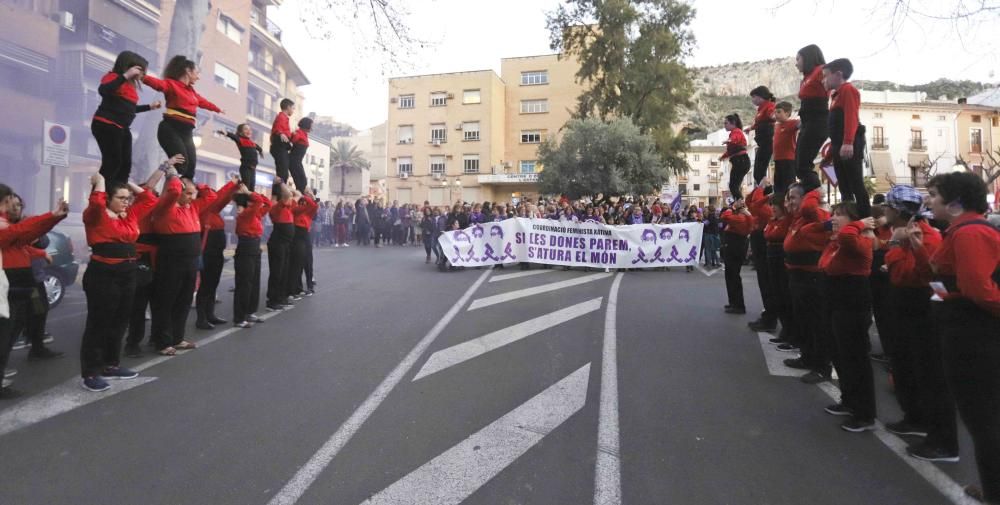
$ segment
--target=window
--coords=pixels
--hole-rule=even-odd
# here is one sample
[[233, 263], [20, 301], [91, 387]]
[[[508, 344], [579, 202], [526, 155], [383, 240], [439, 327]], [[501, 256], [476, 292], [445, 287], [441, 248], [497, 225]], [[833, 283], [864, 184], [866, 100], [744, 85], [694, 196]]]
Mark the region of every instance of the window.
[[479, 89], [474, 89], [470, 90], [464, 90], [463, 95], [463, 104], [477, 104], [481, 103], [481, 95]]
[[540, 99], [536, 100], [521, 100], [521, 114], [540, 113], [544, 113], [548, 112], [548, 104], [547, 99]]
[[884, 134], [884, 127], [880, 126], [874, 126], [873, 129], [873, 148], [878, 149], [886, 149], [886, 142]]
[[215, 82], [233, 91], [239, 92], [239, 75], [231, 69], [219, 63], [216, 63], [215, 68]]
[[237, 44], [241, 44], [241, 39], [243, 30], [230, 18], [220, 12], [218, 17], [216, 26], [218, 31]]
[[479, 155], [463, 155], [463, 172], [467, 174], [474, 174], [479, 173], [479, 168], [480, 164]]
[[690, 173], [693, 177], [697, 177], [700, 176], [700, 171], [698, 170], [691, 170]]
[[693, 157], [693, 161], [695, 162], [699, 162], [700, 160], [700, 155], [698, 154], [694, 154]]
[[916, 129], [911, 129], [911, 150], [916, 150], [921, 151], [926, 149], [926, 145], [923, 139], [922, 134], [922, 130]]
[[521, 73], [521, 85], [539, 85], [548, 84], [548, 75], [547, 71], [530, 71]]
[[995, 127], [1000, 127], [1000, 118], [996, 117], [993, 117], [992, 120], [992, 126]]
[[399, 109], [410, 109], [414, 108], [415, 102], [414, 95], [410, 94], [411, 95], [401, 95], [399, 98]]
[[537, 161], [533, 160], [524, 160], [520, 162], [520, 173], [535, 173], [536, 171]]
[[912, 120], [920, 120], [921, 118], [922, 117], [918, 114], [913, 114], [911, 117]]
[[972, 115], [971, 118], [971, 122], [976, 123], [981, 123], [982, 121], [981, 115]]
[[430, 139], [433, 144], [435, 142], [440, 143], [446, 142], [446, 127], [444, 123], [430, 124], [431, 139]]
[[970, 130], [970, 151], [973, 153], [983, 153], [982, 136], [982, 129], [978, 128], [974, 128]]
[[447, 94], [443, 92], [436, 92], [431, 94], [430, 106], [433, 107], [447, 106]]
[[532, 130], [533, 131], [521, 131], [521, 143], [537, 144], [541, 142], [541, 132]]
[[463, 136], [463, 140], [468, 141], [476, 141], [480, 140], [479, 122], [465, 122], [462, 124]]
[[398, 129], [398, 143], [403, 144], [413, 144], [413, 135], [414, 131], [412, 125], [401, 125]]
[[412, 170], [413, 166], [411, 157], [401, 157], [397, 159], [398, 174], [402, 175], [403, 174], [412, 175]]
[[693, 184], [693, 191], [700, 191], [700, 184]]
[[430, 156], [430, 173], [435, 174], [445, 174], [445, 156]]
[[881, 119], [883, 116], [884, 115], [880, 112], [875, 112], [874, 114], [874, 118], [877, 119]]
[[947, 119], [945, 115], [938, 115], [937, 118], [938, 121], [946, 121]]

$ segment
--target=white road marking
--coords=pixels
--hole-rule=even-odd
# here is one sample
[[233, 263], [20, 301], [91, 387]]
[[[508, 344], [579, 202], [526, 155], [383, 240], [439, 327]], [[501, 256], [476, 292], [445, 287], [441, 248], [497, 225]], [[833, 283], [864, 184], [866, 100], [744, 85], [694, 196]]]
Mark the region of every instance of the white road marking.
[[608, 273], [597, 273], [572, 279], [524, 289], [512, 291], [479, 299], [473, 301], [468, 310], [474, 310], [510, 301], [547, 292], [559, 290], [603, 279], [609, 277], [614, 274]]
[[489, 280], [490, 283], [494, 282], [498, 282], [506, 280], [537, 275], [555, 272], [555, 270], [551, 269], [541, 269], [539, 270], [532, 270], [521, 272], [507, 274], [497, 275], [493, 277]]
[[722, 267], [721, 267], [710, 270], [706, 270], [700, 263], [696, 267], [700, 272], [709, 277], [710, 277], [717, 273], [724, 270], [723, 269]]
[[784, 359], [796, 357], [797, 353], [789, 353], [778, 351], [775, 346], [770, 343], [769, 339], [774, 337], [774, 335], [766, 332], [758, 332], [761, 349], [763, 353], [769, 373], [774, 376], [793, 376], [797, 377], [803, 375], [806, 371], [790, 368], [783, 363]]
[[109, 381], [112, 387], [110, 390], [98, 393], [84, 390], [81, 385], [81, 379], [77, 377], [33, 397], [29, 400], [15, 405], [4, 410], [0, 415], [0, 436], [64, 413], [77, 408], [154, 381], [156, 377], [140, 377], [129, 380], [119, 380]]
[[586, 401], [589, 379], [589, 363], [412, 472], [364, 502], [364, 505], [457, 505], [498, 474], [582, 408]]
[[[947, 474], [932, 463], [916, 459], [908, 455], [906, 451], [908, 444], [902, 439], [887, 431], [881, 421], [876, 420], [875, 436], [894, 453], [955, 505], [976, 505], [981, 503], [965, 495], [963, 486], [957, 483]], [[840, 401], [840, 390], [833, 384], [829, 382], [818, 383], [819, 388], [835, 401]]]
[[432, 355], [413, 379], [415, 381], [427, 376], [530, 336], [547, 329], [600, 309], [602, 298], [598, 297], [594, 299], [559, 310], [536, 318], [519, 323], [437, 352]]
[[268, 505], [290, 505], [296, 503], [321, 473], [412, 368], [420, 357], [468, 301], [492, 271], [486, 269], [453, 306], [394, 369], [388, 375], [353, 413], [302, 467], [296, 473], [270, 501]]
[[617, 336], [616, 325], [618, 292], [624, 274], [618, 273], [615, 277], [609, 294], [604, 329], [598, 434], [595, 474], [594, 505], [618, 505], [622, 504], [619, 419], [617, 357]]

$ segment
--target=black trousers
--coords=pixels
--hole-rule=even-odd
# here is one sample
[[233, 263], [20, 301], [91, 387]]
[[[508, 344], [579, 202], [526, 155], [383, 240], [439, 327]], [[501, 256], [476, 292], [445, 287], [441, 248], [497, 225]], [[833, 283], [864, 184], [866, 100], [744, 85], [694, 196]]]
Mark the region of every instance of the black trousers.
[[293, 144], [289, 156], [289, 166], [290, 174], [295, 183], [295, 187], [301, 192], [305, 190], [308, 184], [303, 162], [307, 149], [306, 147], [298, 144]]
[[867, 421], [876, 419], [876, 406], [873, 373], [869, 357], [870, 343], [868, 331], [872, 322], [870, 296], [867, 277], [859, 276], [827, 276], [825, 284], [835, 347], [834, 362], [838, 374], [841, 392], [841, 402], [854, 413], [855, 418]]
[[767, 123], [759, 126], [755, 132], [755, 141], [757, 145], [753, 166], [753, 175], [755, 184], [759, 184], [762, 179], [767, 176], [767, 172], [773, 152], [773, 147], [774, 127], [773, 123]]
[[274, 161], [277, 177], [287, 183], [289, 178], [289, 152], [291, 148], [290, 144], [281, 141], [279, 137], [272, 136], [269, 151]]
[[940, 336], [931, 313], [930, 288], [911, 288], [891, 286], [888, 292], [890, 299], [886, 305], [887, 316], [891, 321], [894, 342], [891, 357], [896, 396], [906, 420], [925, 427], [929, 431], [924, 444], [954, 453], [958, 452], [956, 412], [954, 401], [946, 381]]
[[842, 201], [854, 201], [857, 205], [858, 210], [862, 217], [871, 217], [871, 203], [864, 182], [863, 167], [864, 150], [866, 145], [862, 128], [854, 143], [854, 156], [848, 160], [841, 159], [839, 152], [841, 145], [831, 145], [831, 150], [833, 154], [834, 168]]
[[241, 163], [239, 170], [240, 176], [241, 181], [251, 190], [255, 187], [256, 175], [256, 165], [251, 165], [247, 163]]
[[989, 502], [1000, 502], [1000, 369], [997, 365], [1000, 361], [1000, 318], [966, 301], [933, 302], [933, 312], [942, 340], [942, 353], [946, 378], [955, 400], [958, 411], [972, 438], [977, 466], [985, 500]]
[[91, 130], [102, 156], [101, 166], [99, 172], [104, 177], [108, 187], [115, 183], [124, 183], [128, 181], [132, 164], [132, 136], [129, 128], [122, 128], [100, 121], [92, 121]]
[[84, 274], [82, 283], [87, 299], [87, 315], [80, 353], [82, 378], [98, 375], [105, 367], [118, 366], [120, 361], [122, 341], [129, 323], [136, 285], [136, 268], [134, 263], [110, 265], [91, 260]]
[[194, 293], [197, 275], [197, 256], [165, 254], [161, 249], [158, 255], [152, 292], [152, 309], [151, 338], [158, 351], [178, 344], [185, 339], [186, 325]]
[[198, 321], [204, 321], [215, 316], [215, 302], [217, 290], [219, 284], [224, 263], [224, 253], [227, 243], [226, 235], [224, 230], [213, 230], [207, 233], [204, 249], [202, 255], [202, 268], [195, 302]]
[[768, 271], [769, 265], [767, 258], [767, 244], [762, 230], [758, 230], [751, 233], [749, 237], [753, 265], [756, 272], [757, 283], [761, 297], [764, 310], [761, 315], [761, 320], [770, 323], [777, 322], [777, 311], [775, 307], [775, 294], [771, 288]]
[[747, 245], [747, 237], [733, 233], [724, 232], [724, 236], [725, 244], [723, 248], [723, 256], [725, 268], [725, 280], [729, 305], [736, 308], [745, 308], [745, 304], [742, 280], [740, 273], [743, 265], [746, 259]]
[[785, 194], [789, 186], [795, 182], [796, 175], [796, 169], [795, 160], [775, 160], [775, 171], [773, 181], [776, 193]]
[[286, 303], [288, 296], [288, 281], [291, 250], [294, 231], [292, 224], [278, 224], [273, 230], [267, 244], [268, 248], [269, 274], [267, 296], [267, 304], [272, 306]]
[[767, 245], [767, 269], [769, 288], [772, 294], [772, 305], [775, 315], [781, 324], [780, 337], [789, 342], [793, 342], [795, 325], [791, 307], [791, 296], [789, 288], [788, 272], [784, 264], [783, 244], [777, 243]]
[[126, 345], [139, 345], [145, 337], [146, 317], [145, 319], [146, 310], [150, 305], [154, 285], [151, 272], [145, 274], [137, 273], [136, 280], [136, 286], [130, 315], [126, 340]]
[[259, 307], [261, 269], [261, 258], [260, 239], [252, 239], [240, 237], [234, 257], [235, 277], [234, 303], [233, 305], [234, 315], [233, 322], [245, 322], [249, 316], [257, 311]]
[[893, 342], [896, 331], [891, 328], [893, 324], [889, 314], [890, 284], [888, 274], [879, 272], [871, 275], [869, 279], [874, 320], [878, 334], [883, 354], [891, 359], [894, 353], [894, 346]]
[[8, 318], [0, 318], [0, 373], [6, 369], [14, 342], [14, 336], [11, 330], [11, 320]]
[[314, 289], [313, 264], [314, 264], [313, 251], [313, 246], [312, 242], [307, 240], [306, 243], [305, 259], [303, 269], [307, 289], [312, 290]]
[[730, 158], [731, 168], [728, 185], [731, 197], [738, 200], [743, 197], [742, 192], [743, 180], [750, 170], [750, 160], [748, 154], [743, 154]]
[[788, 269], [789, 287], [792, 304], [792, 311], [795, 327], [793, 344], [800, 348], [803, 361], [813, 370], [828, 375], [831, 369], [831, 358], [833, 351], [829, 328], [822, 274], [818, 272], [811, 272], [802, 270]]
[[356, 235], [357, 245], [361, 245], [368, 246], [370, 243], [370, 239], [371, 231], [369, 223], [360, 223], [356, 225]]
[[194, 125], [171, 119], [163, 119], [159, 125], [157, 133], [157, 138], [160, 145], [164, 150], [168, 158], [181, 153], [185, 158], [185, 163], [176, 166], [177, 170], [182, 177], [193, 179], [197, 162], [197, 153], [193, 138]]
[[25, 339], [30, 343], [32, 350], [44, 348], [44, 331], [49, 307], [45, 289], [41, 283], [36, 283], [32, 288], [18, 288], [18, 293], [9, 295], [11, 329], [12, 335], [15, 340], [23, 334]]
[[[309, 232], [304, 228], [296, 226], [291, 246], [291, 253], [289, 261], [289, 270], [287, 290], [288, 294], [295, 294], [303, 291], [303, 287], [302, 278], [306, 268], [307, 256], [311, 256], [311, 246]], [[311, 283], [311, 279], [307, 274], [307, 283]]]
[[796, 148], [796, 175], [806, 193], [822, 186], [819, 177], [815, 170], [814, 162], [822, 146], [829, 137], [829, 128], [826, 114], [816, 118], [803, 119], [800, 124]]

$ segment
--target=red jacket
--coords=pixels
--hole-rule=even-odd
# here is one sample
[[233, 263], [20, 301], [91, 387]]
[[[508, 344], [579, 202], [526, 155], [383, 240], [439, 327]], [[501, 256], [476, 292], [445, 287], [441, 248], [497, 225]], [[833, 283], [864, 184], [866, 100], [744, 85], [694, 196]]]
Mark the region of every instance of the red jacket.
[[307, 196], [303, 196], [298, 205], [292, 210], [294, 218], [293, 219], [295, 226], [306, 229], [307, 231], [311, 229], [312, 222], [318, 210], [318, 206], [314, 200]]
[[823, 83], [823, 65], [818, 65], [800, 82], [800, 89], [798, 95], [799, 99], [814, 99], [818, 98], [825, 99], [828, 97], [828, 92]]
[[825, 223], [829, 218], [829, 214], [819, 206], [821, 196], [819, 190], [813, 190], [804, 196], [798, 212], [794, 215], [784, 242], [785, 259], [786, 267], [791, 270], [802, 270], [816, 272], [820, 271], [818, 263], [822, 252], [825, 248], [829, 240], [830, 232], [826, 230]]
[[768, 222], [764, 230], [764, 235], [765, 239], [768, 243], [777, 244], [783, 243], [792, 221], [792, 216], [786, 214], [783, 218], [777, 219], [772, 215], [772, 217]]
[[11, 223], [4, 217], [0, 219], [0, 248], [2, 252], [4, 269], [27, 268], [31, 267], [32, 258], [44, 257], [45, 251], [31, 246], [36, 240], [47, 233], [64, 218], [56, 218], [50, 212], [42, 215], [25, 218], [17, 223]]
[[[990, 312], [995, 316], [1000, 317], [1000, 289], [992, 279], [992, 275], [1000, 266], [1000, 233], [986, 225], [969, 225], [956, 229], [962, 223], [984, 218], [974, 212], [966, 212], [951, 222], [940, 246], [929, 259], [938, 276], [954, 276], [959, 291], [948, 293], [947, 298], [964, 298], [970, 300], [980, 307]], [[927, 257], [925, 250], [916, 250], [918, 257]]]
[[925, 221], [921, 220], [917, 222], [923, 232], [923, 247], [925, 251], [919, 255], [914, 252], [908, 240], [903, 241], [898, 247], [893, 247], [886, 252], [885, 263], [888, 268], [890, 281], [894, 286], [912, 288], [928, 288], [929, 282], [933, 281], [933, 272], [927, 259], [934, 254], [941, 245], [942, 235]]
[[290, 143], [300, 145], [304, 147], [309, 147], [309, 138], [308, 134], [309, 132], [302, 129], [297, 129], [292, 135], [290, 139]]
[[776, 123], [773, 142], [774, 161], [783, 160], [795, 160], [796, 154], [796, 145], [799, 122], [797, 119], [790, 119], [785, 121]]
[[165, 79], [161, 80], [147, 75], [142, 78], [143, 83], [164, 94], [166, 102], [165, 106], [164, 117], [194, 125], [198, 107], [218, 113], [221, 109], [198, 94], [192, 86], [173, 79]]
[[196, 199], [186, 206], [179, 206], [177, 202], [184, 187], [179, 178], [174, 177], [169, 179], [165, 185], [163, 193], [155, 205], [150, 216], [153, 227], [153, 232], [162, 235], [175, 235], [195, 233], [201, 233], [201, 224], [199, 215], [209, 202], [201, 199]]
[[773, 214], [770, 204], [768, 196], [764, 194], [764, 189], [760, 187], [756, 187], [746, 198], [746, 203], [747, 207], [754, 219], [754, 231], [763, 231], [770, 221]]
[[728, 140], [724, 143], [726, 146], [726, 152], [719, 158], [722, 160], [747, 153], [746, 149], [748, 142], [742, 130], [738, 128], [734, 128], [730, 131]]
[[720, 215], [721, 219], [726, 226], [724, 232], [744, 236], [749, 235], [753, 229], [754, 225], [754, 217], [741, 213], [736, 213], [731, 209], [727, 209]]
[[281, 111], [276, 116], [273, 122], [272, 127], [271, 134], [275, 136], [283, 134], [290, 139], [292, 135], [289, 122], [289, 117], [285, 112]]
[[[157, 201], [150, 191], [145, 191], [136, 195], [135, 201], [129, 206], [125, 218], [113, 218], [108, 215], [106, 204], [108, 195], [104, 192], [93, 191], [90, 196], [89, 203], [82, 215], [88, 245], [92, 247], [97, 244], [106, 243], [114, 243], [135, 244], [140, 232], [139, 221], [145, 217], [151, 212]], [[91, 260], [109, 264], [117, 264], [129, 260], [124, 258], [109, 258], [98, 255], [92, 253]]]
[[293, 210], [296, 206], [294, 201], [287, 203], [280, 201], [273, 204], [270, 209], [269, 213], [272, 223], [277, 224], [294, 224]]
[[859, 221], [850, 223], [841, 228], [837, 234], [831, 238], [823, 251], [820, 261], [820, 266], [825, 273], [830, 276], [867, 276], [871, 274], [873, 252], [872, 239], [861, 235], [864, 228], [864, 223]]
[[239, 187], [234, 182], [230, 181], [216, 192], [206, 185], [198, 185], [198, 201], [204, 200], [203, 207], [199, 215], [203, 231], [224, 230], [225, 224], [220, 212], [227, 206]]
[[838, 89], [833, 92], [832, 97], [831, 112], [838, 110], [842, 111], [843, 115], [843, 131], [830, 131], [831, 141], [835, 141], [840, 136], [841, 142], [832, 142], [835, 144], [852, 144], [859, 125], [860, 93], [850, 82], [842, 84]]
[[238, 214], [236, 218], [236, 233], [239, 237], [252, 238], [261, 238], [263, 235], [262, 217], [267, 213], [271, 206], [270, 200], [257, 193], [250, 194], [250, 201], [247, 207]]
[[750, 128], [752, 130], [756, 130], [758, 126], [769, 123], [774, 123], [775, 102], [768, 100], [766, 100], [758, 106], [754, 121]]

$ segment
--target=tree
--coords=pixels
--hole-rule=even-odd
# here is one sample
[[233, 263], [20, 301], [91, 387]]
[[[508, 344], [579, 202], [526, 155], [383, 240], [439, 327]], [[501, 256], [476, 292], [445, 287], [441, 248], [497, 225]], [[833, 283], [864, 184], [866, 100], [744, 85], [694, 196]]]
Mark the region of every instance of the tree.
[[346, 186], [346, 171], [356, 169], [361, 170], [370, 166], [369, 162], [364, 159], [363, 152], [349, 142], [341, 139], [331, 150], [331, 160], [330, 164], [331, 168], [336, 167], [340, 170], [341, 182], [340, 194], [344, 195]]
[[628, 118], [620, 118], [607, 122], [594, 118], [570, 120], [566, 125], [562, 139], [550, 138], [541, 143], [538, 151], [539, 161], [545, 168], [539, 175], [540, 190], [544, 193], [564, 193], [573, 198], [601, 193], [607, 196], [634, 195], [644, 195], [657, 192], [669, 178], [669, 171], [657, 151], [655, 143], [651, 136], [645, 134]]
[[[978, 167], [980, 171], [978, 175], [982, 176], [988, 187], [992, 187], [997, 180], [1000, 179], [1000, 146], [992, 152], [984, 150], [982, 156], [982, 160]], [[973, 172], [976, 170], [964, 159], [960, 157], [957, 160], [957, 164], [962, 166], [968, 171]]]
[[678, 119], [679, 108], [688, 104], [694, 88], [690, 71], [681, 60], [692, 53], [695, 38], [689, 28], [695, 12], [691, 6], [678, 0], [609, 0], [598, 2], [590, 0], [568, 0], [566, 4], [547, 14], [547, 24], [552, 48], [580, 61], [580, 68], [575, 78], [587, 88], [578, 99], [577, 118], [597, 117], [603, 119], [622, 117], [630, 118], [643, 134], [650, 134], [665, 164], [675, 173], [683, 173], [688, 167], [683, 154], [687, 147], [687, 139], [673, 131], [673, 125]]

